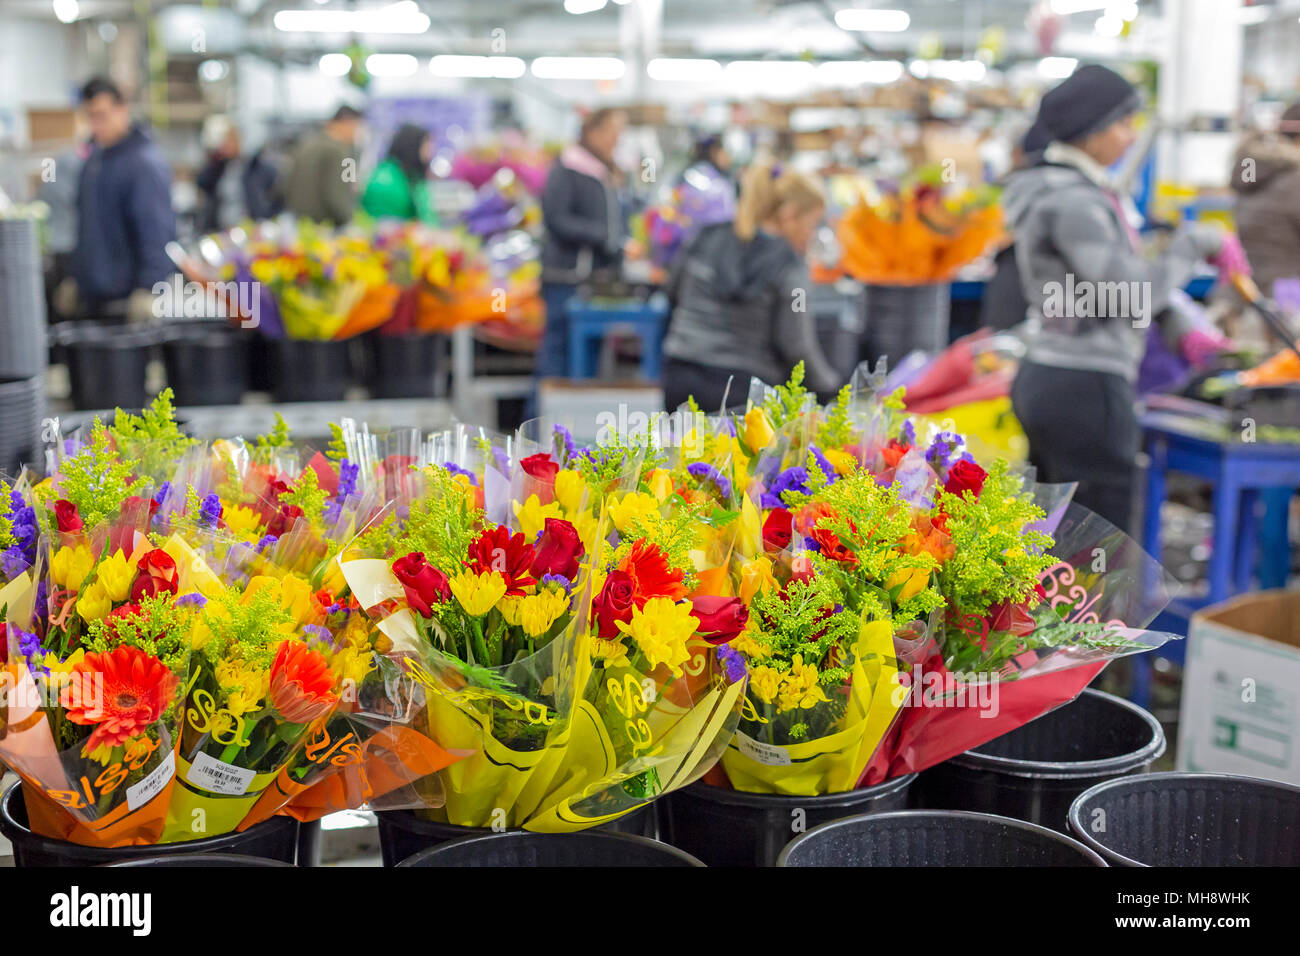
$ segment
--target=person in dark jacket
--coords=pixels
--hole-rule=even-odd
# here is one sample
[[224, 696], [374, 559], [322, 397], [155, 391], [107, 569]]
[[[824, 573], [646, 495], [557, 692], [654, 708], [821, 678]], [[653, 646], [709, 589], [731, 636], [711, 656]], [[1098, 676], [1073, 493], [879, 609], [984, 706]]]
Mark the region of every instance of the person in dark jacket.
[[216, 113], [205, 121], [201, 137], [206, 154], [204, 165], [200, 168], [195, 181], [201, 199], [196, 216], [196, 230], [202, 234], [232, 228], [248, 215], [243, 186], [244, 162], [241, 156], [242, 145], [238, 130], [227, 117]]
[[87, 82], [81, 93], [94, 145], [82, 168], [78, 185], [78, 237], [72, 265], [79, 294], [88, 315], [100, 314], [111, 304], [127, 300], [127, 317], [143, 321], [151, 317], [152, 286], [165, 281], [176, 271], [164, 248], [176, 235], [170, 192], [171, 176], [163, 155], [143, 128], [131, 122], [129, 108], [120, 90], [112, 81], [100, 77]]
[[1026, 355], [1011, 389], [1012, 405], [1029, 441], [1029, 457], [1041, 482], [1078, 482], [1075, 499], [1123, 530], [1129, 530], [1135, 463], [1140, 437], [1135, 406], [1135, 384], [1151, 327], [1158, 327], [1169, 348], [1198, 363], [1211, 357], [1224, 343], [1170, 304], [1199, 261], [1216, 258], [1224, 247], [1223, 232], [1217, 227], [1193, 223], [1180, 228], [1157, 259], [1144, 257], [1127, 201], [1113, 187], [1106, 171], [1136, 142], [1131, 120], [1141, 104], [1136, 89], [1118, 74], [1102, 66], [1085, 66], [1043, 97], [1037, 117], [1051, 138], [1038, 164], [1011, 177], [1003, 194], [1004, 213], [1015, 236], [1015, 258], [1031, 321]]
[[825, 357], [816, 338], [815, 320], [807, 302], [810, 283], [803, 256], [825, 212], [825, 196], [816, 181], [766, 160], [751, 165], [745, 172], [734, 222], [710, 225], [695, 237], [675, 262], [668, 287], [673, 307], [664, 346], [664, 386], [666, 407], [673, 411], [691, 396], [708, 413], [744, 401], [751, 376], [773, 385], [785, 382], [796, 362], [805, 362], [805, 386], [827, 399], [842, 383], [842, 378]]
[[569, 339], [568, 305], [580, 284], [601, 273], [615, 275], [620, 268], [627, 230], [617, 191], [622, 179], [612, 156], [627, 120], [623, 112], [614, 109], [596, 109], [583, 120], [579, 142], [566, 147], [550, 172], [540, 201], [545, 235], [541, 257], [542, 273], [542, 296], [546, 312], [546, 325], [536, 358], [535, 380], [567, 375]]
[[305, 137], [296, 150], [284, 184], [285, 209], [296, 217], [337, 226], [346, 225], [352, 218], [356, 201], [356, 140], [362, 124], [362, 113], [345, 104], [339, 108], [320, 132]]
[[[1021, 289], [1019, 272], [1016, 266], [1014, 236], [994, 256], [995, 273], [986, 285], [981, 303], [980, 325], [998, 331], [1004, 331], [1023, 323], [1027, 317], [1028, 303]], [[1050, 143], [1050, 137], [1040, 123], [1034, 123], [1012, 150], [1012, 169], [1002, 178], [1002, 186], [1007, 186], [1019, 172], [1035, 165], [1041, 160], [1043, 152]]]

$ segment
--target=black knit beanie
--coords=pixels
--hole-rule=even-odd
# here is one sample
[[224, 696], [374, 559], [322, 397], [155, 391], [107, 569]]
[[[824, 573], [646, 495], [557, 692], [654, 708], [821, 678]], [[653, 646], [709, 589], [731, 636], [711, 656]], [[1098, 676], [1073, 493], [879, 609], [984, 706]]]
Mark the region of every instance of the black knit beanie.
[[1137, 111], [1142, 103], [1137, 89], [1118, 73], [1099, 65], [1088, 65], [1080, 68], [1067, 79], [1042, 97], [1039, 107], [1037, 125], [1041, 125], [1054, 140], [1069, 143], [1078, 141]]

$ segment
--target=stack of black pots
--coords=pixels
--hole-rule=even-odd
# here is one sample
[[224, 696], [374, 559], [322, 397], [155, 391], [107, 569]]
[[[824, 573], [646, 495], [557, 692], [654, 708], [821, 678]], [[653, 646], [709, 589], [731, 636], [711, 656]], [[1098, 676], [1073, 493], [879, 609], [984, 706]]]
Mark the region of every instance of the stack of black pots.
[[46, 315], [36, 222], [28, 218], [0, 219], [0, 472], [15, 472], [23, 461], [35, 461], [44, 404], [44, 384], [47, 350]]

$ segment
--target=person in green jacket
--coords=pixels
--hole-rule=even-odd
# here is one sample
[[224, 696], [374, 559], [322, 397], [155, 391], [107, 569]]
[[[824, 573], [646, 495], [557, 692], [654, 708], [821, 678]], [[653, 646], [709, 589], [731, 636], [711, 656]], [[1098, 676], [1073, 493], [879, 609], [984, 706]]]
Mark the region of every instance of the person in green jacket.
[[362, 207], [367, 214], [376, 218], [415, 220], [436, 224], [437, 218], [432, 206], [428, 181], [429, 166], [432, 156], [432, 145], [429, 131], [413, 124], [403, 123], [391, 139], [387, 156], [374, 170], [365, 188], [361, 202]]

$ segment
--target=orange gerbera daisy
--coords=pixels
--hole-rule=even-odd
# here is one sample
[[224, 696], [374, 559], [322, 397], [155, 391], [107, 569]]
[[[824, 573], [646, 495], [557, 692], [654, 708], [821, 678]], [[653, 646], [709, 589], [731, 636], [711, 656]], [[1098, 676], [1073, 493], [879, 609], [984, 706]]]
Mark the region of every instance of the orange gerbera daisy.
[[280, 644], [271, 669], [270, 692], [272, 704], [284, 719], [291, 723], [303, 724], [322, 716], [337, 702], [337, 696], [333, 693], [334, 677], [324, 656], [300, 640], [286, 640]]
[[683, 570], [670, 568], [666, 557], [658, 546], [642, 539], [635, 542], [618, 567], [631, 576], [634, 588], [634, 601], [639, 608], [650, 598], [664, 597], [676, 602], [687, 595], [687, 590], [683, 584]]
[[69, 720], [75, 723], [96, 726], [83, 749], [88, 752], [103, 746], [115, 747], [142, 733], [161, 716], [171, 702], [179, 679], [155, 657], [134, 646], [122, 645], [109, 652], [88, 654], [72, 670], [73, 677], [61, 693], [61, 703]]

